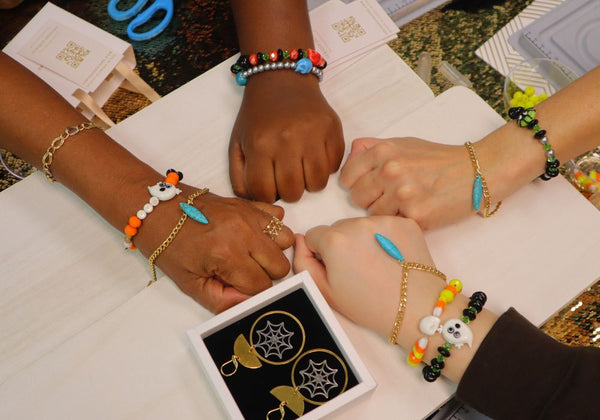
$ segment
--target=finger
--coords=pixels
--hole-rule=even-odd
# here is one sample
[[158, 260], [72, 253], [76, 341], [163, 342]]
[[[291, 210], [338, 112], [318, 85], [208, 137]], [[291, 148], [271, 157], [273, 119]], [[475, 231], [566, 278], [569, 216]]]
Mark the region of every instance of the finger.
[[275, 174], [277, 190], [281, 198], [285, 201], [290, 202], [294, 202], [300, 199], [305, 189], [304, 180], [304, 173], [301, 161], [295, 159], [292, 161], [280, 161], [275, 164]]
[[402, 215], [400, 211], [400, 204], [397, 199], [389, 194], [382, 193], [382, 195], [375, 200], [368, 206], [366, 207], [370, 215]]
[[256, 200], [262, 201], [270, 203], [274, 202], [276, 198], [277, 189], [275, 181], [275, 176], [273, 162], [270, 158], [265, 158], [261, 157], [256, 159], [246, 159], [245, 174], [245, 184], [248, 191], [248, 195]]
[[380, 139], [372, 138], [357, 138], [352, 142], [351, 149], [350, 153], [346, 162], [346, 164], [354, 159], [365, 151], [381, 141]]
[[373, 204], [377, 200], [384, 195], [384, 187], [380, 181], [380, 179], [377, 175], [377, 171], [371, 170], [356, 180], [350, 190], [350, 199], [352, 203], [362, 208], [367, 208]]
[[[290, 247], [294, 241], [293, 231], [289, 227], [284, 224], [282, 224], [280, 232], [275, 236], [274, 241], [282, 250]], [[284, 211], [282, 207], [260, 202], [252, 202], [250, 203], [267, 214], [274, 217], [280, 221], [283, 219]], [[275, 223], [270, 217], [263, 223], [259, 227], [264, 235], [269, 236], [267, 231], [270, 223]]]
[[216, 276], [228, 285], [232, 286], [242, 293], [249, 295], [254, 295], [268, 288], [272, 285], [272, 280], [265, 270], [252, 257], [249, 253], [243, 257], [233, 258], [217, 268]]
[[322, 154], [308, 158], [304, 158], [302, 161], [303, 170], [305, 179], [306, 189], [309, 191], [320, 191], [326, 187], [330, 173], [327, 158]]
[[[366, 140], [375, 140], [380, 143], [380, 140], [374, 139], [365, 139], [364, 142], [359, 139], [353, 143], [353, 150], [362, 150], [359, 154], [357, 151], [355, 157], [351, 159], [349, 158], [345, 165], [342, 168], [340, 172], [340, 182], [347, 188], [351, 188], [358, 179], [366, 173], [377, 167], [378, 163], [375, 154], [367, 152], [374, 144], [367, 148], [366, 145], [371, 144]], [[359, 142], [359, 146], [354, 146], [355, 142]], [[365, 142], [365, 146], [360, 145]]]
[[[276, 243], [265, 234], [264, 238], [254, 241], [253, 245], [250, 251], [250, 255], [263, 270], [268, 274], [271, 279], [280, 279], [289, 273], [290, 269], [290, 263], [282, 251]], [[293, 242], [293, 234], [290, 233], [292, 237]]]
[[244, 179], [245, 161], [244, 155], [238, 142], [230, 141], [229, 150], [229, 173], [234, 193], [238, 196], [248, 198], [248, 191], [246, 187]]
[[302, 271], [308, 271], [325, 298], [329, 301], [330, 293], [330, 287], [327, 278], [326, 270], [323, 264], [316, 258], [314, 253], [309, 249], [304, 236], [297, 233], [294, 249], [293, 269], [296, 274]]
[[209, 278], [196, 278], [183, 283], [182, 291], [190, 296], [213, 313], [219, 313], [245, 300], [250, 296], [241, 292], [234, 288], [225, 284], [217, 279]]
[[329, 166], [329, 173], [333, 173], [337, 171], [340, 165], [344, 155], [345, 144], [343, 136], [343, 131], [341, 121], [337, 117], [336, 122], [335, 129], [330, 130], [325, 145], [325, 149]]

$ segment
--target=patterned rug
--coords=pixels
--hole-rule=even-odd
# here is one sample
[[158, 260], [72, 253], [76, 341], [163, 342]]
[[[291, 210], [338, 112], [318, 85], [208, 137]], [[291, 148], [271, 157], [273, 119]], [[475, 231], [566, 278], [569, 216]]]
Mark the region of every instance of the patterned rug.
[[[435, 9], [401, 28], [398, 38], [388, 44], [414, 69], [419, 55], [422, 51], [430, 51], [435, 65], [442, 60], [448, 61], [472, 81], [476, 92], [500, 114], [504, 111], [502, 100], [502, 76], [474, 55], [474, 51], [502, 27], [533, 0], [457, 0], [442, 8]], [[135, 51], [139, 74], [161, 95], [169, 93], [237, 52], [237, 39], [228, 0], [176, 0], [175, 14], [168, 28], [159, 37], [143, 42], [131, 42]], [[562, 342], [572, 345], [600, 345], [600, 282], [597, 282], [549, 320], [542, 329]], [[109, 32], [129, 42], [125, 34], [126, 23], [111, 21], [106, 11], [107, 1], [66, 1], [54, 0], [55, 4]], [[0, 11], [0, 46], [4, 46], [35, 14], [47, 0], [26, 0], [19, 7], [8, 11]], [[150, 103], [145, 98], [121, 89], [113, 95], [104, 108], [109, 117], [118, 123]], [[31, 167], [10, 153], [0, 150], [6, 162], [15, 172], [25, 175], [31, 172]], [[449, 87], [446, 81], [433, 72], [431, 87], [436, 95]], [[16, 179], [0, 167], [0, 192], [15, 183]], [[122, 1], [123, 7], [127, 6], [127, 1]]]

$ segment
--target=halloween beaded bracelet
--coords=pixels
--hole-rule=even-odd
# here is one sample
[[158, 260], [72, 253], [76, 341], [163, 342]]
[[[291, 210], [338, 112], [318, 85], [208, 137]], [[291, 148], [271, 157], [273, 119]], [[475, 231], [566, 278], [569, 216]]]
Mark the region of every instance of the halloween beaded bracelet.
[[135, 250], [136, 248], [133, 242], [133, 237], [137, 234], [142, 222], [154, 209], [162, 201], [167, 201], [173, 198], [182, 192], [181, 190], [176, 187], [177, 183], [183, 178], [183, 174], [173, 169], [169, 169], [166, 173], [166, 177], [164, 181], [159, 182], [153, 186], [147, 186], [151, 196], [148, 202], [144, 204], [143, 208], [137, 211], [136, 215], [130, 217], [127, 224], [124, 228], [125, 237], [124, 241], [126, 249]]
[[546, 135], [546, 131], [540, 127], [536, 118], [536, 110], [533, 108], [514, 107], [509, 109], [508, 114], [511, 119], [516, 120], [518, 126], [520, 127], [532, 129], [534, 133], [533, 137], [540, 141], [545, 151], [546, 156], [545, 171], [539, 178], [545, 181], [547, 181], [557, 176], [559, 172], [560, 161], [556, 158], [555, 153], [550, 144]]
[[419, 323], [419, 330], [425, 335], [418, 339], [413, 346], [412, 350], [407, 357], [407, 363], [411, 366], [416, 366], [420, 364], [423, 358], [429, 342], [428, 336], [432, 336], [436, 332], [440, 322], [440, 318], [447, 304], [451, 303], [454, 299], [462, 290], [462, 285], [461, 281], [457, 279], [452, 279], [439, 294], [438, 299], [432, 311], [432, 315], [427, 316], [421, 319]]
[[465, 344], [472, 348], [473, 334], [468, 325], [471, 321], [475, 320], [477, 315], [483, 308], [487, 300], [486, 294], [481, 291], [477, 291], [471, 296], [467, 308], [464, 309], [460, 319], [454, 318], [448, 320], [438, 329], [445, 341], [443, 345], [438, 347], [438, 354], [430, 362], [430, 364], [425, 366], [422, 371], [424, 379], [428, 382], [434, 382], [441, 374], [441, 372], [445, 366], [445, 359], [451, 356], [450, 350], [454, 347], [459, 349]]

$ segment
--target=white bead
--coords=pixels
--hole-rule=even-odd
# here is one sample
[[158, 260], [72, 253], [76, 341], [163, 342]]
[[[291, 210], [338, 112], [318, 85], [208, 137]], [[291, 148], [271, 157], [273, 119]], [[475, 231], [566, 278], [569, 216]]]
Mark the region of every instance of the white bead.
[[147, 214], [144, 210], [139, 210], [136, 214], [136, 215], [138, 219], [143, 220], [146, 218]]
[[158, 197], [154, 196], [151, 196], [149, 200], [149, 204], [155, 207], [159, 204], [160, 201]]
[[151, 204], [148, 203], [144, 205], [143, 209], [146, 213], [150, 213], [152, 212], [154, 208]]

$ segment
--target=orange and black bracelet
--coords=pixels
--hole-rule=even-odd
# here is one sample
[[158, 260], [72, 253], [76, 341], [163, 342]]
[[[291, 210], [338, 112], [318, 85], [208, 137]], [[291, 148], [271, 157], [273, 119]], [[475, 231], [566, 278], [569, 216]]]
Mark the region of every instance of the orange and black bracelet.
[[133, 237], [137, 234], [142, 222], [154, 209], [162, 201], [167, 201], [173, 198], [182, 192], [176, 185], [183, 177], [182, 173], [173, 169], [169, 169], [166, 173], [165, 181], [161, 181], [152, 186], [147, 186], [151, 196], [147, 203], [134, 215], [129, 218], [128, 223], [124, 228], [125, 237], [124, 238], [124, 244], [126, 249], [135, 250], [136, 248], [133, 242]]

